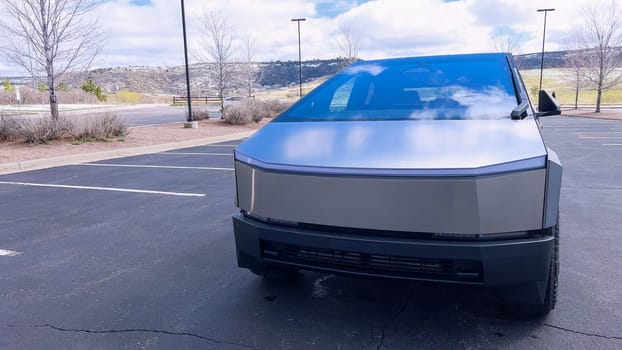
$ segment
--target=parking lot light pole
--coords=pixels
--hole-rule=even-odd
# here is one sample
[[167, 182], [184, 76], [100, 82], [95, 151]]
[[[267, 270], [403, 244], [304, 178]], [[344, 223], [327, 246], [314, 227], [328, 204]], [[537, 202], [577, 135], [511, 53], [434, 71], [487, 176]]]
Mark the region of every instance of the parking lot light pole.
[[293, 21], [297, 22], [298, 28], [298, 38], [299, 58], [299, 96], [302, 97], [302, 73], [301, 52], [301, 43], [300, 26], [300, 22], [302, 21], [306, 21], [306, 19], [304, 18], [296, 18], [290, 20]]
[[189, 74], [188, 55], [187, 44], [186, 27], [185, 18], [185, 11], [184, 0], [181, 0], [182, 25], [183, 31], [184, 54], [185, 60], [185, 66], [186, 86], [187, 94], [188, 114], [186, 128], [196, 128], [195, 123], [193, 123], [192, 111], [191, 104], [190, 83]]
[[537, 12], [544, 12], [544, 16], [543, 35], [542, 47], [541, 60], [541, 67], [540, 76], [539, 91], [543, 90], [542, 89], [543, 66], [544, 58], [545, 39], [546, 33], [546, 28], [547, 12], [553, 11], [556, 9], [552, 8], [549, 8], [545, 9], [538, 9]]

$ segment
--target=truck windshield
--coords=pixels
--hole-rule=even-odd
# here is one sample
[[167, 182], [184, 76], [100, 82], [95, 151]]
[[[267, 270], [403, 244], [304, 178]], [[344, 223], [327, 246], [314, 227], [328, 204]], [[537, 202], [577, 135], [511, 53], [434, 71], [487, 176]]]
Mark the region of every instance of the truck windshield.
[[514, 89], [511, 70], [505, 55], [499, 54], [442, 56], [370, 61], [357, 63], [347, 68], [318, 87], [276, 119], [277, 122], [298, 121], [328, 121], [434, 119], [495, 119], [507, 115], [517, 104], [517, 95]]

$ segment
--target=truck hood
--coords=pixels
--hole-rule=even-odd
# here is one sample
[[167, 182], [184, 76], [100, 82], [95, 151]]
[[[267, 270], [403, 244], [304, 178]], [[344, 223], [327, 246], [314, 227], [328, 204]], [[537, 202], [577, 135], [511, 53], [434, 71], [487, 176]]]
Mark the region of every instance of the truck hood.
[[235, 154], [236, 160], [268, 170], [331, 174], [378, 175], [468, 176], [526, 170], [545, 167], [547, 153], [536, 122], [532, 117], [522, 120], [500, 119], [496, 120], [420, 120], [384, 121], [274, 122], [269, 123], [236, 148]]

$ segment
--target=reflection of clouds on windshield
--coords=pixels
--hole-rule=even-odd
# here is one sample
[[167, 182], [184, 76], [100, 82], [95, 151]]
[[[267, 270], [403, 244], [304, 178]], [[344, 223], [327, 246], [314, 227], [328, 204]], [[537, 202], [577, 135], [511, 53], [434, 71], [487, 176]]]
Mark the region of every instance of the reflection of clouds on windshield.
[[360, 73], [368, 73], [374, 76], [375, 76], [383, 72], [386, 68], [386, 67], [376, 64], [361, 64], [359, 65], [355, 65], [350, 67], [345, 70], [344, 71], [345, 74], [354, 75]]
[[[512, 110], [517, 104], [515, 96], [509, 94], [498, 87], [491, 86], [480, 90], [473, 90], [458, 86], [447, 87], [451, 92], [446, 99], [442, 98], [432, 100], [428, 102], [428, 106], [421, 110], [415, 110], [409, 115], [409, 119], [423, 120], [446, 119], [496, 119], [509, 116]], [[437, 105], [433, 104], [437, 101]]]
[[490, 86], [480, 90], [471, 90], [461, 87], [459, 87], [452, 91], [452, 99], [467, 107], [464, 113], [464, 119], [482, 119], [487, 117], [498, 118], [510, 115], [511, 111], [517, 104], [516, 97], [497, 87]]

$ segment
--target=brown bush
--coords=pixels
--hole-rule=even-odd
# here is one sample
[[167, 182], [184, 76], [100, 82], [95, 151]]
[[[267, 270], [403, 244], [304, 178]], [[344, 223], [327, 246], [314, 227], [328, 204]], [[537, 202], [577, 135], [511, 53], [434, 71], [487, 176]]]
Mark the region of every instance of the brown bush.
[[[57, 99], [59, 103], [66, 104], [96, 104], [100, 102], [94, 94], [88, 93], [82, 90], [70, 90], [66, 91], [57, 91]], [[43, 93], [47, 96], [47, 92]]]
[[201, 120], [205, 120], [209, 119], [209, 113], [207, 109], [196, 109], [192, 111], [192, 116], [193, 120], [197, 121]]
[[253, 119], [251, 114], [247, 108], [242, 104], [230, 106], [225, 107], [223, 114], [223, 119], [228, 123], [235, 125], [249, 124]]
[[81, 142], [103, 140], [108, 140], [126, 136], [129, 132], [127, 124], [123, 119], [119, 118], [116, 114], [107, 112], [90, 115], [78, 115], [69, 120], [69, 126], [68, 131], [74, 142]]
[[255, 122], [259, 122], [264, 118], [273, 118], [284, 110], [289, 107], [288, 103], [281, 102], [274, 100], [265, 101], [249, 100], [245, 100], [236, 105], [225, 107], [224, 116], [225, 121], [234, 124], [246, 124], [252, 121]]
[[12, 140], [18, 137], [17, 130], [17, 123], [15, 118], [7, 116], [0, 115], [0, 141]]
[[61, 138], [68, 131], [68, 123], [66, 119], [60, 118], [57, 120], [47, 117], [27, 117], [25, 118], [17, 119], [16, 134], [25, 140], [26, 143], [37, 144], [47, 143], [52, 140]]
[[291, 103], [279, 101], [280, 100], [265, 100], [267, 101], [262, 101], [266, 109], [269, 111], [270, 115], [269, 117], [273, 118], [291, 106]]
[[0, 90], [0, 104], [11, 104], [15, 102], [15, 93], [4, 91], [6, 90]]

